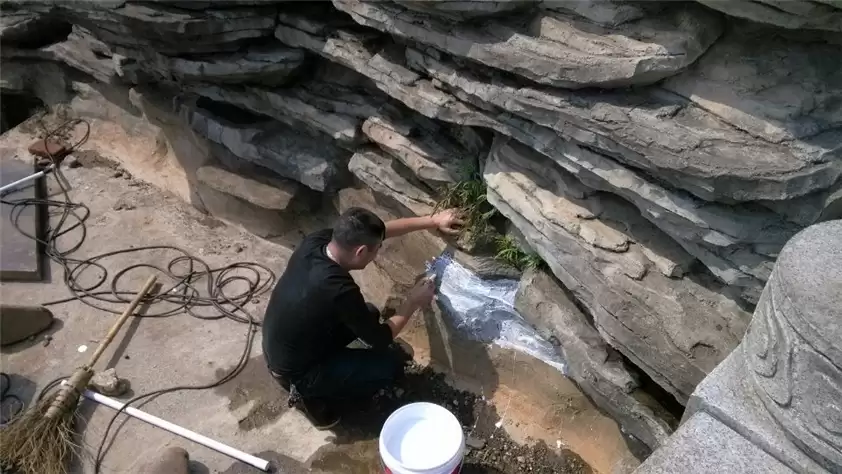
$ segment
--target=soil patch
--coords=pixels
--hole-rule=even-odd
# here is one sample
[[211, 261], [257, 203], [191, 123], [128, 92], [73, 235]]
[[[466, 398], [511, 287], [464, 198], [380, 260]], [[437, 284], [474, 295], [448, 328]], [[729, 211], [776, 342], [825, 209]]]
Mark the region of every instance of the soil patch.
[[122, 167], [115, 161], [103, 156], [95, 150], [77, 150], [73, 152], [73, 154], [81, 165], [88, 168], [105, 168], [114, 170], [118, 170]]
[[414, 365], [407, 368], [405, 379], [392, 391], [384, 391], [362, 412], [357, 411], [347, 415], [334, 443], [338, 445], [356, 439], [373, 439], [375, 443], [373, 457], [377, 459], [376, 439], [385, 420], [396, 409], [408, 403], [425, 401], [442, 405], [456, 415], [475, 448], [469, 448], [462, 471], [467, 474], [476, 473], [519, 473], [528, 472], [537, 473], [582, 474], [591, 472], [590, 467], [576, 454], [568, 450], [552, 449], [542, 442], [526, 445], [515, 443], [498, 425], [500, 418], [494, 406], [472, 393], [455, 389], [446, 383], [444, 374], [435, 372], [429, 367]]
[[[455, 389], [446, 383], [443, 374], [434, 372], [431, 368], [414, 365], [407, 368], [405, 379], [392, 389], [382, 391], [372, 400], [341, 407], [343, 420], [336, 429], [331, 443], [320, 448], [305, 464], [312, 472], [333, 473], [366, 474], [379, 471], [378, 438], [380, 430], [387, 417], [398, 408], [409, 403], [424, 401], [439, 404], [454, 413], [471, 439], [462, 472], [466, 474], [491, 473], [512, 474], [525, 472], [530, 473], [586, 474], [592, 472], [589, 466], [577, 455], [569, 450], [552, 448], [541, 442], [525, 445], [514, 442], [497, 424], [500, 419], [494, 407], [472, 393]], [[286, 410], [287, 393], [271, 378], [261, 357], [254, 357], [244, 371], [230, 383], [216, 389], [230, 399], [229, 408], [233, 411], [251, 402], [251, 409], [239, 422], [242, 430], [258, 428], [278, 419]]]

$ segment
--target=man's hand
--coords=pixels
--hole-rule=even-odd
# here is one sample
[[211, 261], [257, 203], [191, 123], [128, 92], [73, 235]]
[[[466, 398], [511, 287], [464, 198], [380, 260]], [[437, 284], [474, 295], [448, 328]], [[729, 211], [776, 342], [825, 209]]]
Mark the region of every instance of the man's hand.
[[455, 235], [460, 233], [465, 222], [461, 219], [460, 212], [456, 209], [449, 209], [437, 213], [432, 216], [432, 219], [438, 230], [445, 234], [451, 235]]
[[435, 277], [424, 277], [416, 283], [414, 287], [408, 292], [407, 301], [417, 307], [424, 307], [428, 306], [432, 303], [435, 293]]
[[434, 298], [435, 290], [435, 277], [425, 277], [418, 281], [415, 285], [409, 292], [404, 302], [397, 310], [396, 314], [389, 318], [386, 323], [392, 331], [393, 338], [397, 336], [406, 325], [413, 314], [420, 308], [425, 307], [430, 305]]

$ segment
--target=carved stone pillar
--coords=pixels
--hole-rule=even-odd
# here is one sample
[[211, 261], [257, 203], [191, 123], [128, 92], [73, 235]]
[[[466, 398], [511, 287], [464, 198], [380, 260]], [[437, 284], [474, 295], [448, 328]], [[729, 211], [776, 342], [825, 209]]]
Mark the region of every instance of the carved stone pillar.
[[742, 345], [743, 354], [750, 368], [755, 393], [789, 439], [819, 464], [834, 472], [842, 470], [842, 220], [811, 227], [795, 236], [780, 253], [771, 277], [764, 290]]
[[780, 253], [771, 276], [761, 296], [749, 328], [740, 346], [700, 383], [689, 400], [682, 424], [675, 434], [637, 470], [636, 474], [698, 474], [711, 472], [780, 474], [801, 473], [823, 473], [842, 474], [842, 219], [810, 226], [792, 238]]

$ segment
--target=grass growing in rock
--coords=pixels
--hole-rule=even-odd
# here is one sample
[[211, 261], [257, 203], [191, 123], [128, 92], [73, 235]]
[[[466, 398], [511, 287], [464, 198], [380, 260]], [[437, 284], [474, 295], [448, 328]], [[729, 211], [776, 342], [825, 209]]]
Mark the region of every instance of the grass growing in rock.
[[442, 197], [436, 204], [435, 211], [445, 209], [456, 208], [460, 210], [464, 221], [463, 234], [471, 245], [493, 240], [494, 230], [490, 222], [492, 218], [499, 215], [498, 211], [488, 203], [486, 185], [475, 163], [469, 163], [461, 172], [462, 178], [459, 182], [452, 184], [444, 190]]
[[494, 258], [503, 264], [522, 270], [530, 269], [545, 268], [546, 264], [535, 252], [525, 252], [511, 236], [505, 236], [497, 233], [492, 223], [493, 219], [502, 215], [487, 201], [487, 188], [476, 162], [470, 162], [461, 171], [462, 179], [446, 188], [441, 199], [436, 204], [435, 211], [452, 208], [457, 208], [462, 212], [465, 223], [463, 230], [463, 236], [470, 245], [475, 246], [492, 242], [494, 251]]
[[546, 264], [537, 253], [524, 251], [518, 244], [512, 236], [498, 236], [495, 240], [496, 248], [495, 259], [499, 262], [518, 269], [522, 271], [529, 269], [546, 269]]

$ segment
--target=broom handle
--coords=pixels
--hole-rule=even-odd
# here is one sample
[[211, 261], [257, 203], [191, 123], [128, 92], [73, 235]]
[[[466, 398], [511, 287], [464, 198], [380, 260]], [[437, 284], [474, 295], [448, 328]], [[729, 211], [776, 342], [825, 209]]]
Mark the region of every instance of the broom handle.
[[106, 336], [92, 355], [86, 367], [92, 368], [97, 361], [101, 356], [107, 347], [112, 341], [120, 330], [123, 325], [133, 313], [142, 300], [155, 284], [157, 280], [156, 276], [152, 275], [148, 279], [141, 290], [135, 297], [113, 325]]

